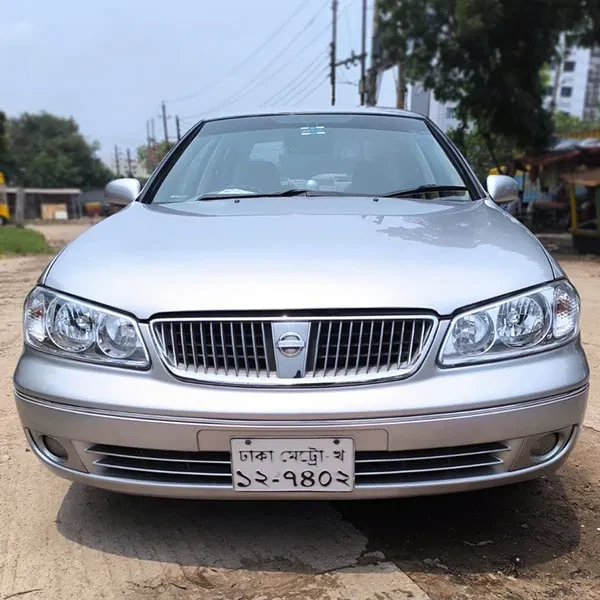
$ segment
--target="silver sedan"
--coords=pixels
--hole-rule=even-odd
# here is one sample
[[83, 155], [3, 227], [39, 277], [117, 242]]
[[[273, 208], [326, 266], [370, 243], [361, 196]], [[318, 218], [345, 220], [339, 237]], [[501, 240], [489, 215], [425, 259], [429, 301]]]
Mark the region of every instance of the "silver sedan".
[[15, 396], [24, 430], [33, 451], [53, 472], [68, 479], [118, 492], [187, 498], [348, 499], [446, 493], [507, 484], [545, 475], [560, 467], [572, 450], [585, 415], [589, 370], [579, 337], [579, 297], [563, 271], [531, 234], [497, 204], [517, 198], [517, 182], [505, 176], [488, 177], [486, 192], [450, 140], [426, 118], [405, 111], [371, 110], [254, 113], [205, 119], [190, 130], [158, 167], [143, 189], [132, 179], [115, 180], [105, 189], [109, 200], [128, 205], [69, 244], [46, 269], [25, 302], [25, 347], [14, 376]]

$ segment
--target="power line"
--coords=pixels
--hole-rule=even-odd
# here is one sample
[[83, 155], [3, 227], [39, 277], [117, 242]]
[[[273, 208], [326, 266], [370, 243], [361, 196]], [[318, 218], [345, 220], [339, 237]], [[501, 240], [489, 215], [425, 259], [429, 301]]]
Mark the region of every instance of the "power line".
[[[319, 32], [289, 60], [272, 73], [267, 73], [268, 71], [303, 34], [330, 3], [326, 0], [314, 16], [310, 19], [299, 33], [288, 44], [285, 48], [256, 75], [253, 83], [247, 89], [242, 89], [228, 97], [223, 101], [207, 109], [202, 112], [180, 117], [183, 120], [194, 119], [230, 105], [245, 97], [256, 89], [256, 88], [264, 83], [262, 78], [266, 73], [269, 79], [276, 75], [289, 65], [303, 52], [327, 31], [332, 26], [329, 23]], [[344, 13], [351, 7], [355, 0], [350, 0], [339, 13]], [[354, 56], [350, 60], [356, 60], [359, 58]]]
[[301, 0], [295, 11], [282, 23], [250, 54], [241, 62], [236, 65], [232, 68], [222, 77], [215, 83], [204, 87], [197, 91], [176, 99], [170, 100], [169, 103], [174, 103], [181, 102], [192, 99], [212, 89], [236, 73], [253, 59], [257, 54], [283, 31], [287, 26], [308, 4], [305, 0]]
[[327, 79], [327, 77], [323, 78], [321, 78], [313, 88], [312, 88], [297, 101], [294, 105], [295, 106], [296, 106], [302, 102], [319, 88]]
[[[276, 75], [293, 62], [301, 54], [329, 29], [330, 25], [328, 24], [321, 30], [301, 49], [290, 59], [273, 72], [267, 73], [268, 69], [276, 62], [280, 59], [282, 54], [289, 48], [291, 44], [262, 70], [257, 76], [253, 84], [248, 87], [237, 92], [223, 101], [200, 113], [189, 115], [182, 118], [191, 118], [199, 116], [230, 105], [245, 97], [253, 91], [264, 82], [262, 78], [266, 73], [269, 79]], [[301, 36], [299, 35], [292, 41], [295, 41]], [[301, 33], [305, 31], [304, 29]]]
[[311, 69], [321, 60], [326, 53], [326, 51], [322, 52], [300, 71], [300, 76], [296, 75], [293, 79], [281, 88], [265, 101], [261, 106], [266, 106], [278, 98], [277, 102], [283, 101], [283, 98], [291, 92], [296, 90], [307, 78], [306, 75], [311, 76]]
[[350, 44], [353, 37], [351, 24], [347, 8], [348, 9], [354, 4], [355, 0], [347, 0], [346, 6], [344, 11], [344, 18], [346, 23], [346, 27], [348, 36], [348, 41]]
[[286, 104], [294, 105], [295, 107], [294, 101], [300, 100], [301, 101], [306, 90], [310, 86], [311, 86], [318, 81], [320, 86], [323, 76], [328, 73], [328, 67], [326, 67], [315, 73], [313, 77], [312, 77], [307, 81], [302, 89], [297, 91], [296, 93], [286, 100]]
[[325, 32], [328, 26], [323, 29], [300, 50], [287, 62], [282, 65], [274, 72], [268, 73], [269, 70], [309, 28], [327, 5], [327, 1], [308, 22], [300, 32], [290, 42], [283, 50], [276, 55], [274, 59], [267, 64], [255, 77], [254, 83], [249, 87], [237, 92], [222, 102], [209, 109], [208, 112], [230, 105], [245, 97], [252, 91], [262, 83], [261, 79], [266, 73], [269, 77], [273, 77], [290, 64], [300, 55]]
[[338, 69], [340, 69], [339, 74], [343, 81], [341, 83], [353, 85], [358, 85], [357, 83], [350, 81], [344, 71], [339, 66]]
[[318, 71], [314, 71], [311, 73], [312, 77], [305, 78], [301, 86], [297, 87], [284, 96], [286, 97], [281, 99], [281, 102], [287, 104], [299, 95], [303, 93], [305, 89], [313, 83], [315, 79], [326, 73], [328, 69], [328, 65], [325, 65], [322, 69]]

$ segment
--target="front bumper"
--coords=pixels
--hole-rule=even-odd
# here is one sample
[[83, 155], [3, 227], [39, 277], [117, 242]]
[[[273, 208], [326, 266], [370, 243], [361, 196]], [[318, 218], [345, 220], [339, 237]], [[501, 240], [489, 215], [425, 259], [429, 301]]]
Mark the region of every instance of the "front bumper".
[[[17, 407], [28, 439], [38, 457], [59, 476], [106, 489], [135, 494], [195, 498], [289, 498], [351, 499], [435, 494], [489, 487], [535, 478], [560, 467], [573, 447], [584, 418], [588, 392], [589, 367], [578, 339], [564, 347], [521, 359], [442, 370], [436, 364], [437, 347], [433, 348], [418, 372], [406, 380], [360, 386], [306, 389], [229, 388], [179, 381], [167, 372], [149, 344], [152, 363], [150, 371], [138, 372], [71, 361], [25, 349], [14, 376]], [[187, 460], [199, 460], [208, 453], [218, 453], [226, 464], [232, 437], [312, 438], [352, 436], [358, 457], [418, 455], [419, 464], [442, 466], [438, 471], [423, 467], [422, 472], [384, 479], [357, 478], [353, 493], [270, 492], [235, 493], [230, 480], [197, 479], [124, 469], [109, 470], [99, 467], [89, 449], [124, 454], [172, 454], [174, 464], [188, 470]], [[530, 450], [536, 435], [559, 431], [560, 443], [543, 461], [530, 461]], [[69, 450], [68, 461], [58, 461], [44, 448], [43, 436], [53, 436]], [[484, 455], [490, 467], [463, 469], [465, 462]], [[440, 454], [461, 456], [459, 461], [452, 458], [437, 459]], [[130, 467], [132, 458], [118, 458]]]
[[[125, 415], [74, 408], [16, 394], [18, 409], [29, 441], [36, 455], [56, 474], [67, 479], [114, 491], [134, 494], [186, 498], [253, 499], [358, 499], [437, 494], [470, 490], [524, 481], [552, 472], [564, 462], [574, 445], [584, 416], [588, 389], [584, 386], [569, 393], [550, 398], [497, 408], [417, 417], [305, 422], [197, 421], [190, 419], [164, 419], [138, 415]], [[506, 447], [499, 464], [483, 469], [431, 472], [424, 477], [361, 483], [358, 477], [354, 491], [349, 493], [271, 492], [240, 493], [233, 490], [230, 480], [186, 483], [179, 477], [157, 476], [150, 472], [112, 471], [109, 475], [93, 461], [98, 457], [88, 451], [101, 448], [179, 449], [187, 455], [198, 452], [227, 453], [231, 437], [269, 437], [290, 438], [303, 437], [354, 437], [357, 453], [386, 452], [421, 449], [467, 447], [476, 449], [500, 442]], [[530, 449], [535, 435], [552, 431], [560, 432], [560, 446], [547, 459], [535, 465], [530, 459]], [[69, 451], [69, 459], [61, 464], [45, 450], [41, 435], [50, 435], [60, 441]]]

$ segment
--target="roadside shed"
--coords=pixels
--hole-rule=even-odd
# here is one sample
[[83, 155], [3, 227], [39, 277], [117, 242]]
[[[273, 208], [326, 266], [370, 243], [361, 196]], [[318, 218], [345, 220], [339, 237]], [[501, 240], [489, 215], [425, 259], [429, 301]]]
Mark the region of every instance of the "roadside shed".
[[[74, 188], [25, 188], [25, 219], [39, 219], [48, 220], [77, 218], [81, 216], [83, 210], [81, 202], [82, 189]], [[11, 187], [7, 187], [6, 191], [10, 215], [14, 215], [15, 211], [17, 188]]]
[[[561, 176], [571, 187], [570, 201], [571, 217], [571, 227], [570, 231], [573, 237], [573, 247], [580, 252], [600, 254], [600, 167], [565, 173]], [[575, 191], [575, 186], [583, 186], [589, 191], [583, 203], [579, 203]]]

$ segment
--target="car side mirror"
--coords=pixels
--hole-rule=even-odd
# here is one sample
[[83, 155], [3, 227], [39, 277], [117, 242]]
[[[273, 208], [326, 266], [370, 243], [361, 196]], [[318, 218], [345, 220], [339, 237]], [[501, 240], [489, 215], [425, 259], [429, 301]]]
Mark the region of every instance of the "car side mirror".
[[491, 175], [487, 177], [487, 189], [489, 194], [496, 203], [506, 203], [518, 199], [519, 187], [517, 181], [513, 178], [506, 175]]
[[120, 205], [124, 206], [134, 201], [138, 196], [141, 190], [141, 184], [137, 179], [131, 178], [122, 178], [111, 181], [107, 184], [104, 191], [104, 195], [108, 203]]

